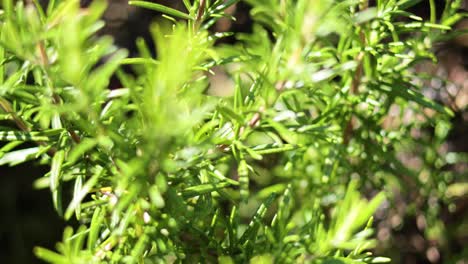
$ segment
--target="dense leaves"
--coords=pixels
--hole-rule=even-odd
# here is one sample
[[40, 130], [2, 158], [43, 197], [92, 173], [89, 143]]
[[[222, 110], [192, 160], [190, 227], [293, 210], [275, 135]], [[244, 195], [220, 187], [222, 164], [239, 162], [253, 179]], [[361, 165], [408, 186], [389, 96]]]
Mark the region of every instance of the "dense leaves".
[[[377, 1], [376, 6], [368, 6], [367, 1], [300, 0], [296, 1], [247, 1], [252, 7], [253, 33], [238, 34], [236, 44], [214, 45], [216, 40], [230, 34], [209, 31], [212, 25], [228, 16], [224, 12], [239, 1], [184, 1], [185, 11], [149, 2], [130, 0], [130, 5], [162, 12], [167, 19], [151, 27], [158, 56], [152, 56], [151, 47], [141, 39], [136, 41], [140, 56], [128, 59], [127, 52], [114, 46], [110, 37], [95, 35], [104, 24], [99, 20], [106, 7], [105, 1], [95, 0], [87, 9], [80, 9], [78, 1], [51, 1], [44, 11], [40, 5], [5, 0], [1, 20], [0, 115], [8, 123], [0, 129], [0, 140], [10, 142], [2, 147], [0, 163], [13, 165], [34, 159], [50, 166], [50, 171], [34, 184], [39, 188], [50, 188], [57, 213], [67, 219], [76, 218], [80, 224], [78, 229], [67, 228], [56, 251], [37, 247], [34, 251], [39, 258], [54, 263], [135, 262], [139, 263], [194, 262], [243, 263], [247, 262], [284, 263], [387, 263], [389, 258], [373, 256], [370, 251], [377, 243], [373, 236], [373, 214], [385, 200], [392, 201], [392, 190], [416, 186], [423, 196], [432, 195], [441, 200], [454, 177], [434, 178], [445, 161], [439, 158], [437, 168], [425, 169], [427, 177], [423, 178], [401, 161], [400, 153], [416, 148], [435, 154], [437, 147], [411, 138], [411, 131], [437, 122], [436, 139], [439, 143], [446, 137], [451, 110], [425, 97], [416, 81], [419, 77], [412, 67], [420, 61], [433, 60], [432, 47], [457, 19], [457, 2], [447, 5], [440, 23], [426, 21], [406, 11], [413, 1]], [[381, 191], [366, 195], [369, 200], [361, 198], [360, 191], [371, 187]], [[66, 181], [73, 184], [71, 199], [63, 192]], [[118, 78], [121, 88], [108, 89], [112, 77]], [[423, 118], [405, 119], [407, 112]], [[131, 74], [123, 67], [129, 65], [133, 68]], [[34, 148], [22, 142], [35, 142]], [[228, 96], [214, 96], [220, 91]]]

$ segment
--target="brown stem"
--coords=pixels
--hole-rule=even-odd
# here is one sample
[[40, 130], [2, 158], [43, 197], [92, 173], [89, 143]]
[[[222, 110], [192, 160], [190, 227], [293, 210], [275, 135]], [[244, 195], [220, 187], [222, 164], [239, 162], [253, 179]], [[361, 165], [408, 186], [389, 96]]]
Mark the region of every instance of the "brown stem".
[[206, 6], [206, 0], [201, 0], [200, 3], [200, 5], [198, 9], [196, 18], [194, 24], [194, 31], [198, 30], [198, 29], [200, 26], [201, 25], [205, 10]]
[[23, 131], [26, 132], [30, 132], [30, 129], [21, 117], [18, 116], [13, 110], [10, 103], [6, 100], [4, 98], [0, 97], [0, 108], [5, 112], [11, 115], [13, 120], [18, 128]]
[[[2, 97], [0, 97], [0, 108], [5, 112], [11, 115], [13, 120], [18, 128], [23, 131], [26, 132], [30, 132], [31, 130], [24, 120], [15, 113], [12, 108], [10, 103]], [[56, 151], [56, 149], [54, 148], [50, 148], [47, 152], [47, 154], [51, 157], [55, 155]], [[46, 147], [48, 145], [44, 142], [40, 141], [35, 143], [39, 144], [38, 145]]]
[[[256, 126], [257, 126], [261, 119], [261, 115], [264, 111], [265, 110], [264, 107], [260, 107], [259, 109], [253, 116], [249, 121], [248, 123], [248, 127], [253, 128]], [[246, 127], [245, 126], [241, 126], [239, 130], [238, 136], [242, 136], [245, 131]]]
[[[363, 71], [363, 61], [365, 54], [363, 50], [356, 56], [355, 60], [358, 64], [356, 68], [355, 74], [354, 74], [350, 89], [350, 95], [357, 95], [359, 92], [359, 87], [361, 83], [362, 79]], [[355, 125], [356, 120], [354, 115], [352, 114], [349, 120], [343, 133], [343, 141], [344, 145], [348, 145], [350, 140], [351, 140]], [[366, 39], [364, 33], [361, 28], [359, 32], [359, 37], [364, 48], [366, 45]], [[363, 1], [360, 6], [360, 10], [368, 9], [368, 1]]]
[[39, 42], [37, 45], [40, 55], [42, 65], [44, 66], [49, 64], [49, 62], [47, 54], [43, 42]]

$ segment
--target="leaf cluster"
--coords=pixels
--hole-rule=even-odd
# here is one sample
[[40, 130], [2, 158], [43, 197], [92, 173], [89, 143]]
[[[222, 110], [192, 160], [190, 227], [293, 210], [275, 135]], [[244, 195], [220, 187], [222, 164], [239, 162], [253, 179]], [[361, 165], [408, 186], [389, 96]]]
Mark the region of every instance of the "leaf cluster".
[[[130, 1], [131, 5], [164, 13], [168, 21], [151, 26], [151, 31], [156, 44], [157, 56], [152, 56], [151, 48], [141, 39], [137, 40], [139, 57], [129, 58], [127, 52], [114, 46], [110, 37], [95, 34], [105, 25], [100, 18], [106, 7], [106, 1], [96, 0], [86, 9], [80, 9], [77, 0], [50, 1], [45, 10], [35, 1], [31, 4], [4, 0], [0, 23], [0, 117], [5, 125], [0, 128], [0, 140], [8, 142], [1, 147], [0, 163], [13, 165], [32, 160], [49, 165], [51, 171], [35, 182], [36, 187], [50, 189], [56, 212], [66, 220], [77, 219], [81, 225], [77, 229], [67, 228], [56, 252], [39, 247], [34, 250], [38, 257], [52, 263], [165, 263], [169, 262], [272, 263], [388, 263], [388, 258], [371, 256], [370, 250], [378, 243], [373, 239], [372, 216], [394, 185], [405, 189], [406, 179], [422, 188], [421, 179], [398, 158], [399, 151], [420, 144], [410, 137], [411, 130], [438, 121], [445, 125], [452, 111], [426, 98], [414, 80], [420, 77], [413, 69], [419, 61], [434, 60], [433, 45], [460, 18], [455, 11], [460, 1], [448, 4], [440, 22], [424, 20], [404, 10], [417, 1], [399, 0], [379, 1], [371, 8], [366, 1], [248, 0], [254, 21], [252, 33], [236, 34], [236, 44], [214, 45], [217, 40], [230, 34], [209, 31], [216, 22], [230, 17], [224, 11], [240, 1], [202, 0], [184, 1], [185, 12], [146, 1]], [[382, 191], [369, 201], [360, 197], [360, 191], [370, 187]], [[425, 116], [422, 120], [404, 121], [406, 111]], [[225, 97], [211, 95], [213, 89], [232, 91]], [[109, 84], [116, 77], [122, 88], [108, 90]], [[230, 81], [217, 86], [215, 80], [221, 73]], [[443, 140], [447, 127], [440, 127], [438, 137]], [[427, 109], [438, 113], [429, 117]], [[130, 65], [132, 73], [123, 70]]]

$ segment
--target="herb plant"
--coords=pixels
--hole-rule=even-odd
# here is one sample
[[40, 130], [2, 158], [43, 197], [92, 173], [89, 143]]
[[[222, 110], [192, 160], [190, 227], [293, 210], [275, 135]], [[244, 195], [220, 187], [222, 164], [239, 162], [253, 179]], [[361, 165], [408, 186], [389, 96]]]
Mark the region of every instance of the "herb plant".
[[[450, 128], [451, 110], [425, 97], [417, 80], [425, 78], [413, 68], [421, 61], [434, 60], [433, 47], [461, 17], [456, 11], [462, 1], [449, 1], [439, 22], [433, 14], [427, 21], [405, 10], [420, 1], [402, 0], [377, 1], [372, 7], [367, 1], [299, 0], [247, 0], [254, 21], [251, 33], [236, 34], [235, 44], [215, 44], [231, 33], [213, 31], [211, 27], [221, 19], [231, 19], [225, 12], [239, 0], [184, 0], [185, 10], [181, 11], [151, 2], [129, 1], [130, 5], [162, 12], [164, 17], [151, 27], [155, 49], [141, 39], [137, 39], [138, 57], [128, 57], [126, 51], [114, 46], [111, 37], [96, 34], [105, 24], [99, 19], [106, 8], [106, 1], [94, 0], [87, 9], [80, 9], [78, 0], [50, 1], [45, 9], [35, 0], [30, 3], [3, 0], [0, 31], [0, 102], [2, 125], [0, 135], [2, 142], [0, 164], [14, 165], [31, 160], [50, 166], [50, 171], [33, 184], [38, 188], [49, 188], [57, 214], [67, 220], [76, 219], [80, 226], [66, 229], [56, 250], [35, 247], [36, 256], [50, 263], [256, 263], [384, 263], [390, 259], [370, 253], [377, 243], [373, 236], [373, 215], [382, 203], [392, 204], [394, 189], [443, 199], [447, 185], [457, 177], [436, 178], [445, 161], [436, 155], [437, 144], [444, 140]], [[428, 176], [423, 179], [399, 158], [404, 151], [430, 152], [437, 168], [423, 169]], [[412, 137], [411, 131], [434, 126], [436, 139], [434, 144]], [[117, 78], [122, 88], [108, 89], [112, 78]], [[215, 80], [225, 74], [227, 81], [219, 85]], [[407, 120], [407, 113], [422, 117]], [[432, 14], [435, 10], [434, 2], [429, 0]], [[217, 90], [229, 96], [215, 96]]]

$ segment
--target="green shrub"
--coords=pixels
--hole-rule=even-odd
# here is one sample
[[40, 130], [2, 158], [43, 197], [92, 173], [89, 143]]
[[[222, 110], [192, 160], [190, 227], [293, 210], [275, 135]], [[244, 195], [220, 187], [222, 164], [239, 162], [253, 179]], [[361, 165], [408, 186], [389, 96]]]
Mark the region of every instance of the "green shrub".
[[[32, 159], [50, 166], [50, 172], [35, 182], [37, 188], [50, 188], [55, 209], [66, 221], [76, 217], [79, 223], [78, 229], [67, 228], [56, 252], [39, 247], [34, 250], [38, 257], [51, 263], [164, 263], [168, 262], [209, 263], [375, 263], [388, 262], [389, 258], [372, 256], [371, 251], [375, 246], [372, 216], [384, 200], [393, 201], [393, 190], [418, 193], [425, 198], [445, 199], [447, 186], [458, 178], [441, 168], [450, 162], [436, 153], [450, 129], [451, 110], [424, 97], [417, 81], [426, 78], [413, 69], [421, 61], [434, 60], [433, 47], [461, 16], [455, 13], [461, 1], [449, 1], [438, 24], [435, 20], [435, 6], [431, 0], [431, 17], [428, 22], [404, 10], [420, 1], [401, 0], [377, 1], [376, 6], [368, 7], [366, 1], [298, 0], [248, 0], [254, 21], [252, 33], [237, 34], [235, 44], [213, 44], [229, 34], [209, 31], [210, 27], [225, 16], [224, 11], [239, 0], [184, 0], [186, 13], [150, 2], [130, 1], [132, 5], [165, 13], [168, 19], [150, 27], [158, 51], [155, 59], [143, 39], [137, 40], [139, 57], [128, 58], [126, 52], [114, 46], [110, 37], [95, 35], [104, 24], [99, 19], [106, 7], [105, 1], [95, 0], [87, 10], [80, 9], [78, 1], [51, 1], [45, 10], [34, 0], [32, 5], [4, 0], [1, 18], [0, 79], [1, 139], [7, 142], [1, 149], [0, 164], [15, 165]], [[407, 152], [420, 153], [425, 165], [417, 171], [407, 167], [399, 155]], [[435, 133], [416, 139], [410, 135], [413, 130], [423, 131], [434, 125]], [[116, 76], [124, 88], [108, 90], [111, 76]], [[220, 90], [230, 96], [214, 96]], [[132, 73], [122, 70], [130, 65]], [[367, 199], [361, 197], [360, 192], [366, 192]], [[220, 75], [227, 79], [219, 84]], [[405, 118], [409, 114], [420, 118]]]

